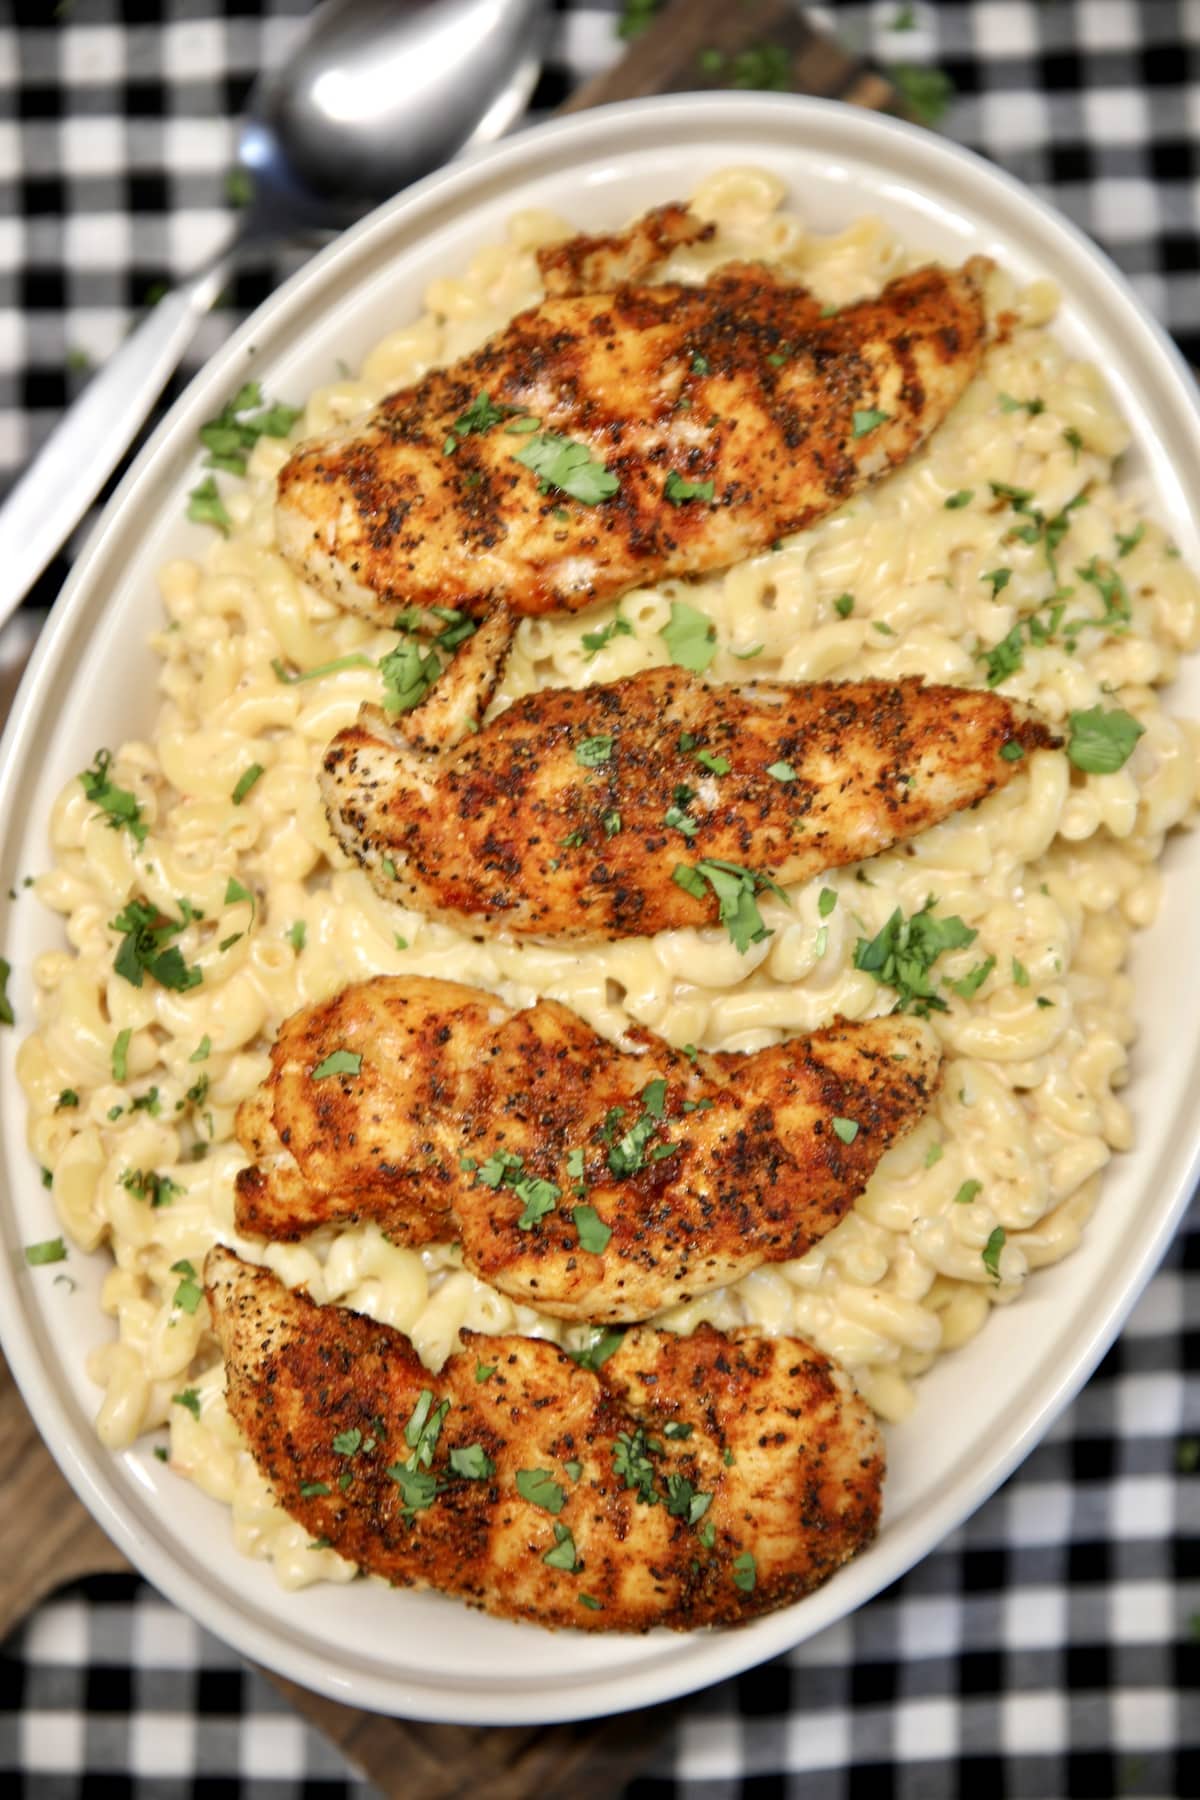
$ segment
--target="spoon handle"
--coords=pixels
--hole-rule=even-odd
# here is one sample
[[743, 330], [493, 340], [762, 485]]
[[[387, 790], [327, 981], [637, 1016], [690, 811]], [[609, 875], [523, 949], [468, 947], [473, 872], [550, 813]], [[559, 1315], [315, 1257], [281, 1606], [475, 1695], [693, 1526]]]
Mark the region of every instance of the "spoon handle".
[[0, 623], [11, 614], [85, 512], [138, 431], [221, 289], [233, 247], [226, 245], [211, 262], [166, 294], [144, 317], [66, 411], [0, 508]]

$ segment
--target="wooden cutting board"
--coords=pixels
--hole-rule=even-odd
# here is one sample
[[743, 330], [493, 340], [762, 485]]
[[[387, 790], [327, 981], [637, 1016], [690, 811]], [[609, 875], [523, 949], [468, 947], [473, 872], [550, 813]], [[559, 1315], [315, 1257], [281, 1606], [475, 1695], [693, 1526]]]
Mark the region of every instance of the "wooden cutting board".
[[[300, 1713], [327, 1735], [384, 1795], [448, 1800], [485, 1795], [492, 1800], [608, 1800], [647, 1765], [671, 1724], [674, 1706], [660, 1706], [606, 1720], [540, 1728], [489, 1728], [413, 1723], [356, 1710], [269, 1675]], [[814, 27], [786, 0], [673, 0], [615, 67], [576, 90], [563, 112], [636, 97], [733, 85], [739, 53], [768, 46], [789, 56], [793, 91], [904, 114], [903, 102], [884, 77]], [[52, 1591], [85, 1575], [132, 1570], [77, 1500], [38, 1435], [5, 1365], [0, 1358], [0, 1640]]]

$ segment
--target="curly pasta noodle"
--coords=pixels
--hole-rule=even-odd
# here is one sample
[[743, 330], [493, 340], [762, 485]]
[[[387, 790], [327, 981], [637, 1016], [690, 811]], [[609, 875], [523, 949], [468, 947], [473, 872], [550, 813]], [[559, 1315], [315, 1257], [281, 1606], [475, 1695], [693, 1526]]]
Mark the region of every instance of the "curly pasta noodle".
[[[147, 738], [119, 746], [112, 778], [136, 795], [149, 831], [143, 846], [100, 814], [73, 779], [49, 821], [55, 861], [37, 891], [65, 920], [66, 945], [37, 961], [38, 1027], [19, 1052], [33, 1154], [50, 1172], [62, 1228], [87, 1251], [106, 1244], [114, 1262], [102, 1295], [117, 1332], [90, 1364], [104, 1390], [97, 1430], [112, 1448], [169, 1425], [171, 1466], [232, 1508], [238, 1547], [271, 1558], [286, 1584], [355, 1573], [277, 1507], [231, 1423], [205, 1306], [181, 1304], [179, 1263], [197, 1268], [215, 1238], [267, 1262], [285, 1281], [403, 1328], [435, 1366], [464, 1327], [572, 1338], [566, 1329], [510, 1302], [465, 1272], [453, 1245], [419, 1254], [392, 1246], [370, 1225], [265, 1249], [233, 1231], [234, 1109], [266, 1074], [268, 1043], [284, 1016], [350, 981], [382, 972], [442, 975], [479, 984], [518, 1004], [553, 995], [614, 1038], [633, 1020], [680, 1044], [747, 1051], [830, 1021], [886, 1011], [894, 995], [852, 964], [856, 941], [932, 895], [979, 933], [938, 965], [951, 980], [994, 957], [979, 990], [933, 1018], [947, 1060], [940, 1098], [920, 1127], [886, 1156], [853, 1212], [808, 1255], [666, 1312], [660, 1322], [686, 1332], [702, 1320], [803, 1335], [843, 1361], [881, 1416], [899, 1420], [914, 1403], [914, 1379], [1080, 1240], [1106, 1161], [1131, 1143], [1131, 1119], [1118, 1097], [1136, 1024], [1125, 964], [1132, 933], [1154, 919], [1164, 837], [1194, 812], [1198, 736], [1160, 710], [1156, 694], [1200, 637], [1200, 588], [1155, 523], [1141, 523], [1112, 480], [1127, 434], [1096, 370], [1072, 360], [1047, 329], [1056, 297], [1044, 282], [1019, 293], [997, 272], [989, 300], [1015, 322], [951, 417], [907, 466], [818, 526], [725, 573], [630, 592], [618, 606], [631, 627], [590, 656], [582, 640], [619, 610], [522, 622], [497, 705], [544, 685], [605, 681], [668, 660], [661, 632], [674, 597], [705, 611], [717, 627], [716, 682], [758, 671], [791, 679], [910, 675], [977, 685], [985, 652], [1047, 601], [1055, 576], [994, 482], [1029, 491], [1046, 519], [1070, 507], [1055, 555], [1082, 612], [1094, 594], [1071, 570], [1117, 569], [1131, 601], [1128, 630], [1080, 629], [1077, 644], [1030, 642], [1003, 687], [1055, 722], [1102, 702], [1130, 709], [1146, 729], [1130, 761], [1114, 774], [1083, 777], [1060, 755], [1040, 755], [1001, 793], [896, 851], [761, 903], [771, 936], [740, 955], [721, 930], [683, 931], [584, 950], [471, 937], [382, 901], [333, 844], [314, 781], [322, 748], [380, 688], [374, 669], [354, 666], [299, 685], [278, 680], [275, 658], [305, 670], [356, 652], [378, 660], [395, 636], [334, 608], [305, 586], [274, 549], [273, 485], [290, 445], [261, 437], [244, 481], [222, 485], [233, 533], [161, 571], [161, 702]], [[316, 390], [293, 437], [321, 432], [478, 343], [540, 293], [534, 249], [570, 229], [547, 212], [525, 212], [459, 276], [434, 282], [422, 317], [393, 331], [351, 375]], [[729, 256], [763, 258], [834, 305], [874, 292], [915, 258], [874, 218], [821, 238], [782, 208], [783, 185], [765, 170], [727, 170], [704, 181], [693, 204], [719, 228], [713, 241], [677, 252], [667, 274], [696, 281]], [[118, 975], [110, 920], [136, 894], [177, 918], [181, 895], [202, 915], [176, 941], [204, 982], [184, 993]], [[982, 1254], [999, 1227], [1005, 1235], [993, 1275]], [[238, 805], [232, 791], [253, 764], [263, 771]], [[138, 1170], [175, 1186], [138, 1192]], [[124, 1078], [114, 1079], [114, 1048], [124, 1032]], [[817, 911], [821, 887], [839, 896], [831, 914]]]

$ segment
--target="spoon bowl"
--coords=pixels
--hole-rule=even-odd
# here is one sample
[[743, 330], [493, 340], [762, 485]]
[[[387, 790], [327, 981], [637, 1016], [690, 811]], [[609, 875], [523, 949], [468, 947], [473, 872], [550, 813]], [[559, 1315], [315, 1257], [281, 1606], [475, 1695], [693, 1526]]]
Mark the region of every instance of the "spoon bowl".
[[539, 73], [544, 0], [335, 0], [328, 0], [280, 69], [263, 75], [253, 90], [239, 144], [239, 160], [259, 189], [290, 198], [311, 213], [341, 224], [445, 163], [465, 147], [501, 137], [525, 109]]

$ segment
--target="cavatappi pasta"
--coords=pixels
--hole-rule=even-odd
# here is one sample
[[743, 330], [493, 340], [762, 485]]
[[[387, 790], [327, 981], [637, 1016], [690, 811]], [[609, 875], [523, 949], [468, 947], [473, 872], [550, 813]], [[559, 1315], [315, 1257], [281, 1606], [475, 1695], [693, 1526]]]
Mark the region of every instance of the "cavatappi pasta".
[[[65, 920], [66, 944], [37, 962], [39, 1026], [19, 1052], [33, 1154], [53, 1175], [53, 1198], [70, 1239], [113, 1255], [102, 1296], [117, 1333], [93, 1358], [102, 1440], [115, 1449], [168, 1425], [171, 1466], [232, 1507], [238, 1546], [272, 1559], [286, 1584], [355, 1573], [277, 1507], [228, 1416], [205, 1306], [186, 1286], [215, 1238], [269, 1264], [288, 1282], [401, 1327], [435, 1365], [463, 1327], [579, 1338], [467, 1275], [453, 1246], [406, 1252], [369, 1225], [266, 1249], [233, 1231], [234, 1109], [266, 1074], [272, 1032], [298, 1006], [373, 973], [423, 973], [476, 983], [517, 1004], [552, 995], [615, 1038], [633, 1020], [680, 1044], [745, 1051], [830, 1021], [888, 1011], [895, 994], [852, 962], [856, 942], [932, 896], [979, 934], [937, 966], [953, 982], [995, 959], [974, 993], [933, 1017], [947, 1059], [939, 1099], [919, 1129], [887, 1155], [851, 1215], [803, 1260], [761, 1268], [733, 1287], [670, 1310], [659, 1321], [685, 1332], [702, 1320], [802, 1335], [845, 1362], [880, 1415], [896, 1421], [914, 1404], [914, 1378], [1079, 1241], [1108, 1158], [1131, 1143], [1131, 1119], [1118, 1097], [1136, 1024], [1125, 962], [1132, 933], [1155, 916], [1164, 836], [1192, 815], [1197, 790], [1198, 734], [1159, 709], [1156, 691], [1200, 638], [1200, 587], [1155, 524], [1142, 521], [1111, 479], [1127, 434], [1095, 369], [1073, 361], [1046, 328], [1056, 301], [1047, 283], [1018, 293], [998, 271], [989, 302], [1012, 326], [951, 418], [905, 468], [822, 524], [723, 574], [633, 591], [616, 608], [521, 623], [497, 706], [542, 685], [606, 681], [668, 659], [661, 633], [675, 596], [710, 615], [719, 647], [709, 678], [901, 676], [977, 685], [1004, 639], [1022, 648], [1003, 685], [1054, 722], [1100, 703], [1128, 708], [1146, 728], [1130, 760], [1114, 774], [1081, 776], [1062, 754], [1041, 754], [1001, 793], [894, 852], [760, 903], [772, 935], [740, 955], [722, 930], [682, 931], [583, 950], [470, 936], [384, 902], [333, 845], [314, 778], [323, 747], [381, 687], [375, 669], [354, 666], [300, 684], [279, 678], [357, 652], [378, 660], [396, 636], [336, 610], [299, 581], [273, 548], [273, 484], [289, 444], [261, 437], [244, 480], [221, 483], [232, 535], [162, 570], [161, 703], [145, 737], [119, 746], [110, 777], [137, 797], [147, 837], [114, 827], [72, 779], [49, 821], [55, 861], [37, 891]], [[525, 212], [459, 276], [432, 284], [425, 313], [378, 344], [360, 370], [313, 393], [292, 438], [322, 432], [479, 342], [540, 292], [533, 249], [570, 229], [550, 214]], [[706, 180], [692, 202], [719, 234], [674, 256], [668, 274], [695, 281], [728, 256], [767, 259], [834, 306], [873, 292], [917, 258], [869, 217], [831, 238], [810, 235], [770, 173], [732, 169]], [[136, 896], [179, 918], [183, 896], [197, 915], [174, 941], [204, 981], [184, 992], [116, 972], [114, 917]], [[1038, 641], [1023, 624], [1064, 583], [1071, 615], [1099, 618], [1114, 575], [1130, 605], [1127, 630], [1090, 625]], [[619, 611], [632, 628], [590, 655], [581, 640]], [[1063, 523], [1050, 557], [1028, 510]]]

